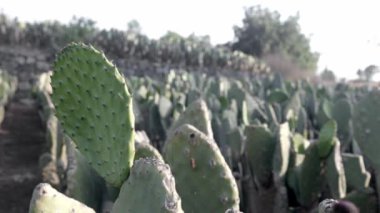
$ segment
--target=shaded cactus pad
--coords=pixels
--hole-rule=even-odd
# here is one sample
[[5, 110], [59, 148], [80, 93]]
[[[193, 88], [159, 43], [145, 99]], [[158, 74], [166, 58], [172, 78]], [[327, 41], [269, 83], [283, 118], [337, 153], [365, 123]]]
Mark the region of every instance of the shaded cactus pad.
[[114, 205], [112, 211], [114, 213], [132, 213], [136, 212], [147, 213], [155, 212], [166, 213], [183, 213], [181, 205], [181, 200], [175, 188], [175, 181], [168, 165], [157, 159], [153, 158], [141, 158], [135, 162], [131, 170], [131, 174], [127, 181], [122, 185], [119, 196]]

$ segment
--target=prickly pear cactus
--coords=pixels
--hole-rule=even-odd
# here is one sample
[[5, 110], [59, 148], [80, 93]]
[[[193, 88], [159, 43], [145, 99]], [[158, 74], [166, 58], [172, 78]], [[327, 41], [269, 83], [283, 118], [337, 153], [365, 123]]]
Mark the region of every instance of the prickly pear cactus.
[[134, 158], [134, 117], [132, 107], [132, 98], [125, 83], [124, 79], [117, 69], [102, 53], [90, 46], [73, 43], [63, 49], [58, 55], [54, 65], [54, 70], [52, 78], [52, 86], [53, 90], [52, 99], [56, 109], [56, 114], [60, 121], [66, 134], [71, 137], [76, 144], [78, 149], [84, 156], [90, 164], [108, 182], [112, 185], [117, 187], [121, 185], [127, 177]]
[[167, 143], [164, 150], [164, 158], [171, 168], [177, 184], [176, 186], [179, 194], [181, 196], [184, 211], [189, 213], [196, 212], [225, 212], [228, 208], [239, 209], [239, 192], [234, 178], [231, 171], [228, 166], [223, 157], [215, 142], [193, 126], [186, 124], [177, 129]]
[[346, 153], [342, 153], [342, 158], [343, 162], [348, 186], [354, 189], [361, 190], [367, 188], [369, 185], [371, 177], [371, 175], [366, 169], [364, 162], [363, 156], [355, 154]]
[[70, 197], [75, 199], [83, 203], [97, 211], [100, 207], [99, 205], [102, 199], [102, 192], [104, 185], [104, 181], [94, 170], [88, 163], [84, 158], [82, 154], [76, 149], [73, 142], [67, 138], [65, 138], [66, 146], [67, 148], [68, 166], [66, 173], [66, 189], [65, 194]]
[[275, 178], [280, 180], [284, 178], [286, 174], [288, 168], [290, 153], [291, 142], [290, 141], [290, 134], [289, 125], [287, 122], [280, 125], [279, 125], [276, 136], [277, 140], [276, 146], [274, 151], [273, 162], [273, 174]]
[[166, 213], [183, 213], [181, 205], [181, 199], [178, 195], [176, 190], [175, 181], [169, 166], [161, 161], [154, 158], [142, 158], [134, 162], [134, 167], [132, 167], [130, 176], [126, 182], [122, 185], [119, 196], [116, 201], [112, 209], [112, 213], [132, 213], [136, 212], [147, 213], [155, 212]]
[[319, 135], [318, 146], [318, 150], [320, 158], [326, 158], [332, 150], [336, 141], [334, 138], [336, 135], [337, 129], [337, 125], [335, 121], [334, 120], [330, 120], [324, 124], [321, 130]]
[[360, 210], [360, 212], [365, 213], [376, 213], [378, 212], [377, 203], [377, 198], [375, 190], [371, 188], [367, 188], [365, 189], [359, 190], [355, 190], [349, 193], [344, 199], [345, 200], [349, 201], [356, 205]]
[[375, 168], [380, 168], [380, 159], [379, 155], [380, 145], [380, 140], [378, 128], [380, 125], [380, 119], [379, 115], [380, 111], [379, 104], [380, 106], [380, 91], [372, 91], [364, 96], [362, 99], [358, 101], [354, 109], [353, 117], [354, 123], [354, 136], [360, 147], [364, 155], [368, 158]]
[[259, 185], [263, 186], [264, 188], [268, 188], [273, 182], [273, 158], [276, 147], [276, 138], [274, 134], [265, 126], [260, 126], [253, 125], [245, 127], [245, 134], [247, 139], [246, 144], [247, 155], [249, 162], [251, 168], [254, 174], [255, 178]]
[[352, 103], [346, 98], [342, 98], [335, 101], [334, 104], [332, 111], [332, 117], [336, 120], [338, 128], [337, 133], [338, 133], [338, 137], [342, 143], [343, 146], [347, 147], [351, 141], [352, 137], [352, 126], [351, 121], [352, 123]]
[[149, 142], [136, 142], [135, 145], [135, 152], [136, 150], [135, 157], [135, 161], [141, 158], [145, 158], [149, 157], [151, 158], [155, 158], [159, 160], [163, 161], [163, 159], [161, 155], [158, 151], [158, 150], [153, 147]]
[[60, 213], [61, 212], [75, 212], [92, 213], [96, 212], [82, 203], [78, 201], [68, 197], [61, 193], [56, 190], [47, 183], [40, 183], [34, 189], [29, 209], [29, 213], [55, 213], [58, 209]]
[[[379, 131], [378, 128], [380, 124], [380, 119], [379, 115], [380, 111], [379, 104], [380, 106], [380, 91], [373, 90], [360, 99], [357, 103], [354, 109], [353, 117], [354, 129], [354, 136], [364, 156], [369, 159], [372, 167], [375, 170], [376, 186], [378, 192], [380, 189], [380, 159], [379, 155], [380, 143]], [[378, 204], [380, 209], [380, 197], [378, 197]]]
[[341, 154], [341, 148], [339, 140], [335, 137], [335, 144], [333, 149], [331, 153], [328, 157], [326, 161], [326, 181], [329, 187], [329, 190], [333, 199], [340, 199], [346, 196], [346, 189], [347, 189], [345, 172]]
[[198, 99], [198, 100], [189, 105], [188, 107], [174, 123], [173, 123], [168, 131], [167, 137], [170, 138], [173, 134], [177, 128], [184, 124], [190, 124], [192, 125], [208, 136], [208, 137], [213, 138], [213, 134], [211, 124], [211, 117], [210, 119], [208, 108], [206, 104], [202, 99]]
[[299, 193], [297, 197], [298, 200], [302, 206], [310, 206], [318, 200], [319, 195], [322, 182], [321, 171], [321, 161], [319, 155], [318, 149], [317, 142], [312, 142], [305, 151], [305, 157], [302, 163], [299, 168], [296, 169], [297, 173], [298, 187]]

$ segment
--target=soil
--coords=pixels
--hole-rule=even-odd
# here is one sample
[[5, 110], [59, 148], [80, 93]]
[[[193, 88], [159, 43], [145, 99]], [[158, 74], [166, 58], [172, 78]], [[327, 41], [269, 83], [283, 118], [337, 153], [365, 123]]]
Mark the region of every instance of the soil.
[[29, 93], [25, 91], [17, 91], [15, 95], [6, 108], [5, 113], [5, 118], [0, 129], [0, 212], [14, 213], [23, 212], [28, 212], [29, 204], [34, 187], [40, 182], [40, 173], [38, 167], [38, 160], [41, 153], [45, 138], [45, 134], [38, 112], [38, 108], [36, 102], [31, 98]]

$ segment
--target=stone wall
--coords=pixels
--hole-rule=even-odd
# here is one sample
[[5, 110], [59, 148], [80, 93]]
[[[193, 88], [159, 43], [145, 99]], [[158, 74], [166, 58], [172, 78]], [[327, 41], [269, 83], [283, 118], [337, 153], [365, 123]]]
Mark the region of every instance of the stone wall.
[[37, 75], [43, 72], [45, 72], [51, 69], [51, 63], [53, 60], [52, 54], [38, 50], [34, 49], [30, 49], [23, 47], [16, 47], [0, 46], [0, 69], [4, 70], [10, 73], [18, 78], [19, 84], [20, 89], [30, 89]]
[[[22, 46], [8, 46], [0, 45], [0, 68], [7, 71], [18, 78], [19, 82], [19, 87], [26, 90], [31, 88], [38, 74], [51, 70], [56, 53], [48, 50], [33, 49], [33, 48]], [[209, 73], [222, 73], [228, 75], [235, 75], [239, 72], [227, 70], [221, 70], [217, 68], [208, 67], [200, 68], [184, 67], [167, 64], [150, 63], [146, 60], [141, 60], [137, 61], [126, 58], [115, 58], [108, 54], [107, 56], [119, 69], [125, 76], [134, 75], [143, 76], [147, 75], [152, 76], [156, 75], [161, 76], [161, 74], [167, 72], [172, 69], [186, 69], [187, 71], [191, 71]]]

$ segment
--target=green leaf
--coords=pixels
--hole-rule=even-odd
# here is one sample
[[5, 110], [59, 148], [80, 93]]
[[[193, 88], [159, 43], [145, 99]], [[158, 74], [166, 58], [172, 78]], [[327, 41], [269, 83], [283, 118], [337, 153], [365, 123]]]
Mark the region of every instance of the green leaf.
[[320, 158], [324, 158], [327, 157], [335, 143], [334, 137], [336, 136], [337, 128], [337, 124], [335, 120], [330, 120], [324, 124], [321, 130], [319, 135], [318, 148]]
[[287, 100], [288, 100], [289, 96], [283, 91], [278, 89], [276, 89], [272, 91], [271, 92], [268, 97], [268, 101], [271, 103], [274, 102], [281, 103]]

